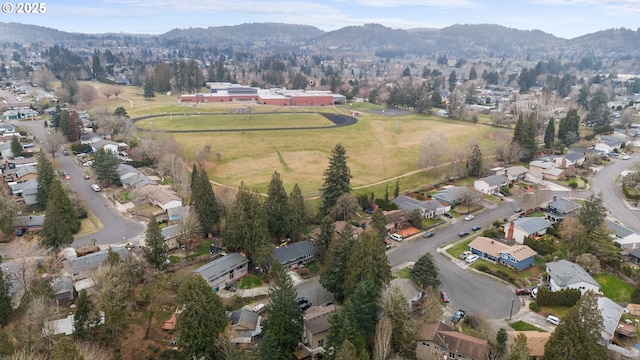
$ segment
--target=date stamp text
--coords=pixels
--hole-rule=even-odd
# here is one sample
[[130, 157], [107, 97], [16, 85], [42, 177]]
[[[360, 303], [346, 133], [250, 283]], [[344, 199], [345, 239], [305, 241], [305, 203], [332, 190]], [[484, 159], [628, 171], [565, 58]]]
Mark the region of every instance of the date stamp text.
[[15, 3], [5, 2], [0, 5], [1, 12], [7, 14], [44, 14], [46, 11], [46, 3], [39, 3], [19, 2]]

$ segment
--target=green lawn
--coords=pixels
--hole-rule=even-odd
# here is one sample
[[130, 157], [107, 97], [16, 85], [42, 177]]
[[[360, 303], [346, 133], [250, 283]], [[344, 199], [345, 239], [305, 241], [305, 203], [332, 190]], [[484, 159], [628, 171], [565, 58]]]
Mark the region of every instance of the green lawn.
[[396, 278], [413, 279], [411, 275], [410, 276], [410, 271], [411, 269], [407, 267], [406, 267], [399, 270], [393, 274]]
[[570, 309], [570, 307], [558, 306], [542, 306], [540, 311], [541, 313], [552, 314], [557, 316], [561, 318], [565, 316], [565, 315]]
[[307, 263], [304, 267], [308, 269], [311, 273], [315, 274], [320, 272], [320, 267], [314, 260], [313, 262]]
[[512, 328], [516, 331], [531, 331], [546, 332], [546, 331], [523, 321], [518, 321], [509, 324], [511, 328]]
[[474, 239], [468, 239], [466, 240], [461, 242], [453, 246], [446, 250], [447, 253], [456, 258], [465, 251], [469, 251], [469, 243]]
[[239, 286], [240, 289], [249, 289], [261, 286], [263, 284], [262, 283], [259, 277], [251, 275], [247, 275], [241, 279]]
[[601, 290], [605, 296], [617, 302], [630, 302], [631, 293], [633, 292], [633, 287], [622, 280], [609, 273], [603, 273], [593, 277], [601, 286]]

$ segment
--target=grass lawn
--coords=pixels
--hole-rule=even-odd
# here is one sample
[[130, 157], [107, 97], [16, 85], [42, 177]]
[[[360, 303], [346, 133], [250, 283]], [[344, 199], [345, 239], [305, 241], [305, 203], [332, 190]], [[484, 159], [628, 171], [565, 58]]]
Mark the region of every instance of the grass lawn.
[[515, 330], [516, 331], [531, 331], [546, 332], [546, 331], [523, 321], [518, 321], [509, 324], [511, 328]]
[[558, 306], [545, 306], [541, 307], [540, 313], [545, 314], [552, 314], [557, 316], [561, 318], [563, 318], [565, 315], [570, 309], [570, 307]]
[[320, 272], [320, 267], [314, 260], [313, 262], [307, 263], [304, 267], [308, 269], [311, 273], [315, 274]]
[[456, 258], [458, 258], [464, 251], [468, 251], [469, 249], [469, 243], [474, 239], [468, 239], [466, 240], [461, 242], [453, 246], [446, 250], [447, 253]]
[[261, 280], [259, 277], [252, 275], [247, 275], [241, 279], [238, 288], [243, 289], [249, 289], [261, 286], [262, 284]]
[[189, 255], [189, 259], [192, 259], [202, 255], [208, 254], [209, 253], [212, 241], [204, 241], [199, 243], [198, 244], [198, 245], [194, 252]]
[[593, 277], [601, 286], [601, 290], [605, 296], [617, 302], [630, 302], [631, 293], [633, 292], [633, 287], [622, 280], [609, 273], [603, 273]]
[[522, 279], [526, 279], [532, 276], [545, 272], [545, 263], [544, 258], [540, 256], [536, 256], [534, 259], [534, 266], [531, 267], [522, 271], [517, 274], [518, 278]]
[[410, 270], [412, 270], [408, 267], [406, 267], [399, 270], [393, 274], [395, 278], [413, 279], [411, 275], [410, 274]]

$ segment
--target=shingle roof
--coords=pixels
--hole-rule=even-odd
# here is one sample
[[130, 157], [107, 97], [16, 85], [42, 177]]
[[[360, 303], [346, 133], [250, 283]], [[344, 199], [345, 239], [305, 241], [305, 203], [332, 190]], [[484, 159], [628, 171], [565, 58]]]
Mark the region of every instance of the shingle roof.
[[418, 200], [404, 195], [400, 195], [393, 200], [395, 204], [397, 204], [400, 209], [410, 212], [416, 209], [423, 209], [429, 211], [435, 211], [444, 206], [437, 200], [432, 199], [426, 200]]
[[502, 252], [510, 255], [518, 261], [522, 261], [531, 257], [537, 255], [537, 252], [533, 250], [533, 249], [526, 245], [513, 245], [515, 246], [511, 246], [508, 250]]
[[303, 257], [309, 254], [313, 255], [315, 250], [315, 246], [308, 241], [301, 241], [277, 248], [273, 250], [272, 255], [275, 259], [283, 264], [286, 264], [290, 262]]
[[239, 253], [231, 253], [219, 258], [200, 267], [191, 272], [199, 274], [207, 281], [212, 281], [227, 273], [232, 270], [237, 268], [249, 262], [249, 260], [244, 257]]
[[583, 153], [573, 152], [565, 155], [566, 160], [575, 161], [586, 158], [585, 157], [585, 155]]
[[13, 221], [13, 226], [16, 227], [40, 226], [44, 225], [45, 215], [37, 215], [35, 216], [16, 216]]
[[466, 188], [462, 187], [454, 187], [446, 189], [437, 192], [436, 194], [432, 195], [433, 198], [449, 203], [453, 204], [460, 199], [466, 190]]
[[313, 335], [316, 335], [329, 330], [330, 329], [329, 314], [335, 310], [335, 305], [330, 305], [326, 307], [313, 306], [306, 311], [304, 321], [306, 326]]
[[543, 218], [539, 217], [524, 217], [518, 219], [514, 221], [514, 225], [522, 229], [525, 233], [529, 234], [533, 234], [545, 229], [551, 226], [551, 223], [547, 220]]
[[[63, 263], [65, 269], [68, 274], [75, 277], [87, 272], [88, 271], [98, 269], [99, 266], [107, 259], [109, 251], [107, 250], [101, 250], [103, 251], [96, 252], [72, 259], [65, 260]], [[121, 259], [124, 259], [129, 253], [127, 249], [123, 246], [110, 248], [112, 251], [118, 253]]]
[[529, 171], [526, 167], [519, 165], [515, 166], [513, 166], [506, 169], [508, 175], [511, 176], [518, 176], [526, 173]]
[[468, 245], [469, 247], [490, 255], [496, 258], [500, 258], [500, 253], [510, 250], [510, 246], [500, 242], [486, 237], [480, 236], [477, 237]]
[[169, 226], [163, 229], [162, 228], [161, 233], [165, 241], [171, 239], [175, 238], [182, 234], [182, 227], [178, 224], [176, 225]]
[[613, 336], [618, 326], [621, 317], [624, 310], [624, 308], [616, 303], [610, 299], [605, 297], [598, 297], [597, 300], [598, 308], [602, 316], [603, 320], [603, 327], [601, 333], [602, 339], [600, 339], [600, 344], [606, 344]]
[[564, 198], [557, 198], [549, 203], [548, 205], [553, 208], [562, 213], [566, 214], [576, 210], [580, 208], [582, 206], [581, 205], [573, 202]]
[[508, 178], [502, 175], [492, 175], [487, 177], [486, 177], [476, 180], [479, 181], [483, 181], [489, 185], [494, 186], [501, 185], [509, 182]]
[[605, 223], [606, 223], [609, 230], [613, 231], [618, 238], [624, 238], [635, 233], [633, 231], [622, 225], [616, 223], [608, 219], [605, 219]]
[[259, 318], [259, 314], [255, 312], [244, 309], [242, 309], [229, 313], [229, 318], [232, 326], [238, 326], [247, 330], [255, 330], [257, 326]]
[[558, 261], [546, 263], [546, 266], [548, 270], [548, 274], [560, 287], [564, 287], [581, 282], [585, 282], [598, 287], [600, 286], [580, 265], [564, 260], [560, 260]]

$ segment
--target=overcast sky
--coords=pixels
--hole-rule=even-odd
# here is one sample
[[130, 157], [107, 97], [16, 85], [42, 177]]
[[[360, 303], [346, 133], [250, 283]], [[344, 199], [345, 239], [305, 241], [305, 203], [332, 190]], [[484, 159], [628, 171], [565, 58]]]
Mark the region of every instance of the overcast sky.
[[[623, 27], [636, 30], [640, 27], [640, 0], [272, 0], [97, 0], [57, 0], [43, 2], [47, 8], [44, 14], [17, 14], [15, 9], [0, 14], [0, 22], [14, 22], [44, 26], [70, 32], [91, 33], [115, 32], [160, 34], [176, 28], [227, 26], [245, 23], [268, 22], [312, 25], [326, 32], [349, 26], [375, 23], [396, 29], [425, 28], [441, 28], [455, 24], [496, 24], [524, 30], [538, 29], [565, 38], [572, 38], [605, 29]], [[11, 3], [4, 0], [3, 4]]]

